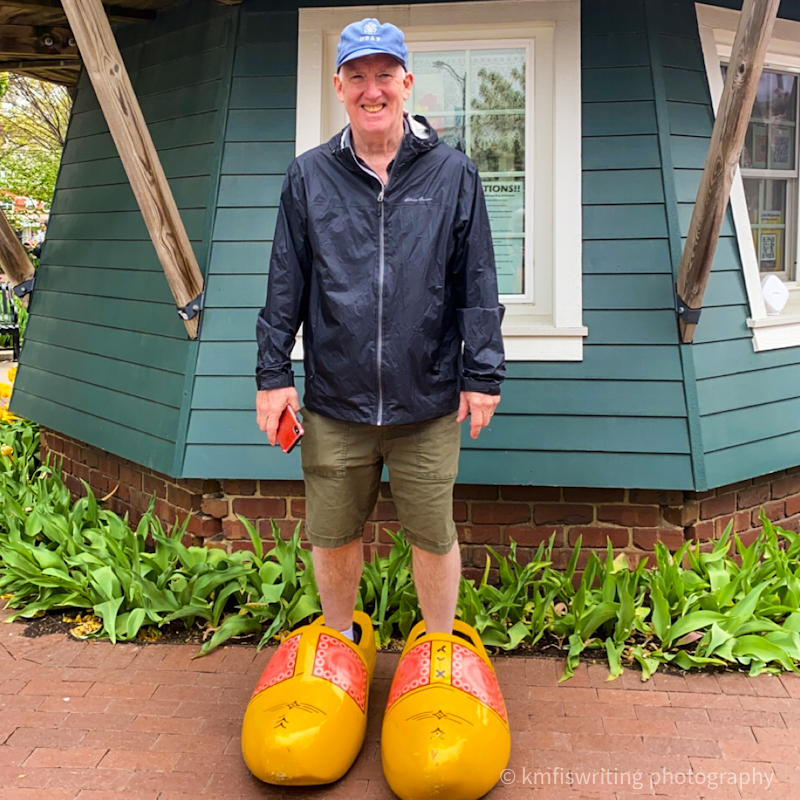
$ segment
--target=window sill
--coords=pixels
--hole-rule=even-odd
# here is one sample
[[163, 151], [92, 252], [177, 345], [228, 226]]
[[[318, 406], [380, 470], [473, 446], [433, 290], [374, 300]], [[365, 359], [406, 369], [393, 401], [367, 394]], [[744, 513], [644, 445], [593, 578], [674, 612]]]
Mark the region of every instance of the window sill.
[[753, 332], [753, 343], [755, 352], [760, 352], [796, 346], [800, 346], [800, 287], [792, 286], [790, 298], [783, 312], [778, 315], [747, 319], [747, 325]]
[[588, 335], [588, 328], [583, 326], [558, 328], [553, 326], [519, 326], [509, 327], [503, 326], [503, 336], [507, 361], [581, 361], [583, 357], [583, 338]]

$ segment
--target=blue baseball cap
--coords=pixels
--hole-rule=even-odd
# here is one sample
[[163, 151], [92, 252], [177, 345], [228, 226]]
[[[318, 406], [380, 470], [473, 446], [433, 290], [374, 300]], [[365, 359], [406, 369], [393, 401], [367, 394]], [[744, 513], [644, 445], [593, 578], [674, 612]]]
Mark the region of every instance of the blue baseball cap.
[[336, 66], [337, 72], [344, 63], [363, 56], [378, 54], [388, 54], [398, 60], [405, 69], [408, 49], [404, 41], [404, 34], [399, 28], [389, 23], [383, 24], [373, 18], [367, 18], [347, 26], [342, 30], [340, 39], [337, 49], [337, 61]]

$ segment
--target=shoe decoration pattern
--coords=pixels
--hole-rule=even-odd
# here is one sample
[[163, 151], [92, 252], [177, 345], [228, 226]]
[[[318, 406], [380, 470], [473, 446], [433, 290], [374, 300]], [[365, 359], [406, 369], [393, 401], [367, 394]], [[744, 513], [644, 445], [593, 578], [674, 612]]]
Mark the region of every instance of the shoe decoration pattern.
[[431, 670], [431, 642], [429, 641], [413, 648], [401, 659], [394, 676], [387, 705], [387, 710], [404, 695], [413, 690], [429, 683]]
[[506, 710], [498, 682], [477, 631], [457, 620], [454, 631], [460, 635], [436, 634], [426, 635], [422, 623], [411, 631], [392, 683], [383, 724], [381, 750], [384, 772], [390, 787], [402, 800], [477, 800], [493, 788], [507, 764], [510, 753], [510, 737]]
[[497, 679], [491, 667], [486, 664], [481, 658], [469, 649], [458, 644], [452, 644], [452, 672], [451, 685], [472, 695], [500, 715], [507, 725], [508, 720], [505, 706]]
[[345, 691], [356, 702], [363, 713], [366, 707], [367, 685], [367, 669], [363, 661], [352, 648], [332, 636], [321, 634], [318, 639], [312, 675], [331, 682]]
[[268, 663], [250, 699], [264, 690], [293, 676], [297, 658], [297, 653], [300, 640], [300, 636], [293, 636], [282, 643]]
[[242, 752], [247, 766], [256, 777], [267, 783], [279, 785], [316, 785], [334, 782], [346, 773], [359, 753], [365, 736], [369, 686], [374, 669], [376, 653], [373, 629], [369, 617], [356, 611], [355, 622], [361, 629], [361, 639], [357, 645], [338, 632], [326, 627], [322, 617], [295, 632], [278, 647], [261, 675], [245, 712], [242, 728]]

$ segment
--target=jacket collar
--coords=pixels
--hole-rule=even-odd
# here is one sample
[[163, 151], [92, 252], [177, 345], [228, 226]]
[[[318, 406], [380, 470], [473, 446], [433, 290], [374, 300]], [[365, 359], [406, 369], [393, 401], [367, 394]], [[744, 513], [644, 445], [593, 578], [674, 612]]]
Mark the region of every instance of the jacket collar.
[[[400, 144], [395, 160], [395, 168], [399, 167], [414, 160], [421, 155], [439, 145], [439, 139], [437, 133], [423, 116], [419, 115], [412, 116], [408, 112], [404, 112], [404, 128], [405, 132]], [[331, 152], [343, 162], [349, 168], [355, 170], [359, 169], [355, 152], [352, 146], [350, 125], [347, 125], [342, 131], [334, 136], [328, 143]]]

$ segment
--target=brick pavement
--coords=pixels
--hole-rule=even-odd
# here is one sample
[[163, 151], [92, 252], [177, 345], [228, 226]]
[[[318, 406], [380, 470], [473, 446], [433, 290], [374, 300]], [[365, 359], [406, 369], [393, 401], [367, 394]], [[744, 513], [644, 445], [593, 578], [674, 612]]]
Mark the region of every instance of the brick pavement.
[[[333, 786], [314, 789], [277, 789], [259, 783], [248, 774], [239, 752], [239, 729], [246, 701], [271, 652], [234, 644], [194, 661], [195, 646], [118, 644], [76, 641], [60, 633], [30, 640], [21, 636], [21, 624], [0, 626], [0, 799], [9, 800], [235, 800], [270, 798], [373, 800], [393, 798], [382, 777], [379, 749], [380, 718], [398, 656], [380, 653], [374, 682], [367, 739], [361, 755], [347, 777]], [[543, 658], [498, 658], [496, 665], [510, 714], [514, 740], [507, 786], [497, 786], [489, 800], [628, 800], [645, 797], [793, 800], [800, 797], [800, 679], [796, 676], [749, 678], [743, 675], [658, 675], [645, 684], [634, 671], [609, 684], [605, 666], [582, 665], [572, 680], [558, 684], [561, 662]], [[750, 784], [742, 785], [739, 775], [748, 775]]]

